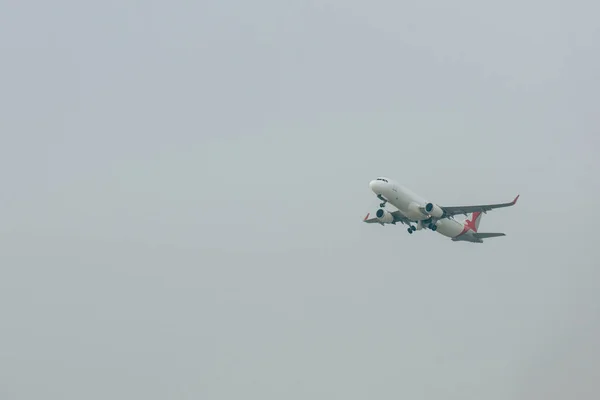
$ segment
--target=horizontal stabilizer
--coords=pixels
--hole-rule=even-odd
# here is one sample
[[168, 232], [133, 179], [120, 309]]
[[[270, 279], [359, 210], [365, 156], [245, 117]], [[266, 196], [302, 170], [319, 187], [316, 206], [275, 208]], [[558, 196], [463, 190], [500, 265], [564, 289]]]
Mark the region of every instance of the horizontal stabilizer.
[[495, 237], [506, 236], [505, 233], [489, 233], [475, 232], [477, 233], [473, 233], [473, 236], [479, 239], [482, 239]]

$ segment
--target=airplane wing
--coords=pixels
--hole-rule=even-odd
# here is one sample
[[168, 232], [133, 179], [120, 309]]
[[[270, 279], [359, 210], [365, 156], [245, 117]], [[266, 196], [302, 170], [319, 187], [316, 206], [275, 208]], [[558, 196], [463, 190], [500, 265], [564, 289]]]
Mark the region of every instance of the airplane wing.
[[[399, 211], [397, 210], [395, 211], [387, 211], [393, 216], [394, 220], [392, 223], [395, 224], [396, 222], [400, 222], [404, 224], [411, 225], [412, 221], [410, 220]], [[368, 213], [364, 218], [363, 222], [370, 223], [378, 223], [382, 225], [383, 227], [384, 223], [380, 222], [378, 218], [377, 217], [369, 218], [370, 213]]]
[[441, 207], [444, 212], [445, 217], [449, 217], [460, 214], [465, 214], [476, 212], [484, 212], [484, 213], [493, 209], [512, 206], [515, 205], [520, 195], [517, 195], [515, 199], [512, 202], [495, 204], [479, 205], [457, 206], [445, 207]]

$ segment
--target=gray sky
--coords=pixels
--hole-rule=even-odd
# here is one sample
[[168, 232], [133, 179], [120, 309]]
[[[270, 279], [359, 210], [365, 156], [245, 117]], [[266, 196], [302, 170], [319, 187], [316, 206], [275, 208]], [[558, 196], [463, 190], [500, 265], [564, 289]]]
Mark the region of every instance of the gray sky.
[[[473, 0], [417, 2], [337, 0], [309, 1], [111, 1], [91, 2], [0, 2], [1, 87], [0, 206], [0, 316], [0, 398], [5, 399], [348, 399], [597, 399], [600, 395], [600, 306], [598, 260], [591, 247], [600, 243], [595, 215], [600, 197], [598, 152], [600, 53], [599, 5], [591, 1], [516, 1], [488, 4]], [[362, 224], [362, 217], [378, 208], [367, 182], [380, 175], [389, 176], [442, 206], [508, 201], [520, 192], [518, 206], [485, 214], [480, 229], [508, 234], [480, 245], [454, 242], [430, 231], [409, 236], [404, 228]]]

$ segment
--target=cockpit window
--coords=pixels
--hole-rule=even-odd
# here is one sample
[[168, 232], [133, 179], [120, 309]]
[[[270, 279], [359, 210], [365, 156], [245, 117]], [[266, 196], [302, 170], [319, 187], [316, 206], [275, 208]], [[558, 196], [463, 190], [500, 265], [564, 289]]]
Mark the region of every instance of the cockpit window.
[[388, 183], [388, 180], [387, 180], [383, 178], [377, 178], [376, 180], [382, 181]]

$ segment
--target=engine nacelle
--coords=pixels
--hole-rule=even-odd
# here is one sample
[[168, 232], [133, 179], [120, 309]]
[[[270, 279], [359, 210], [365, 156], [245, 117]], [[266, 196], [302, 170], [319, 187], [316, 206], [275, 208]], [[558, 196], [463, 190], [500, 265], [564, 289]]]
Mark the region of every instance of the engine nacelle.
[[428, 203], [425, 207], [425, 211], [430, 215], [435, 218], [441, 218], [444, 214], [443, 210], [438, 206], [432, 203]]
[[393, 215], [387, 211], [383, 209], [378, 209], [376, 213], [376, 216], [381, 223], [391, 223], [395, 220], [394, 219]]

